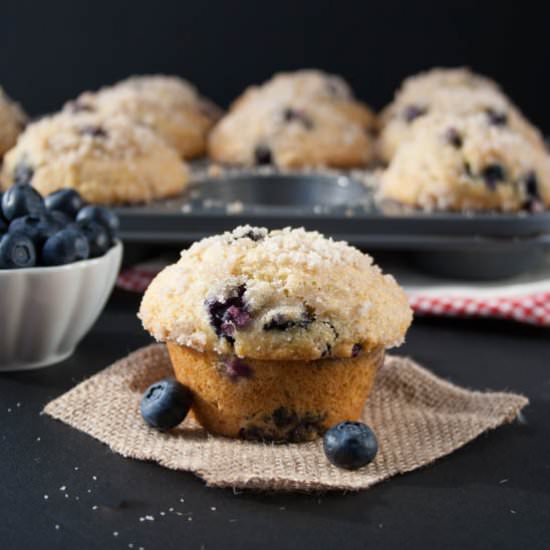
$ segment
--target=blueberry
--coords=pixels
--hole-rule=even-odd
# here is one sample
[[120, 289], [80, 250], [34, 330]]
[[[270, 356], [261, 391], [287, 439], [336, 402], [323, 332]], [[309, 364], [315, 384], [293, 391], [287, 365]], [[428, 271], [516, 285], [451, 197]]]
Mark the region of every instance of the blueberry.
[[326, 343], [325, 346], [325, 347], [321, 355], [322, 358], [325, 358], [330, 356], [332, 351], [332, 346], [330, 343]]
[[505, 181], [506, 177], [506, 172], [503, 166], [495, 163], [496, 164], [490, 164], [484, 167], [481, 173], [482, 178], [483, 178], [487, 186], [490, 190], [494, 190], [499, 182]]
[[77, 100], [69, 102], [64, 109], [71, 113], [94, 112], [95, 108], [91, 105], [87, 104], [82, 100]]
[[251, 319], [250, 313], [243, 308], [235, 305], [231, 305], [226, 311], [224, 317], [224, 322], [232, 323], [235, 327], [240, 328], [244, 328], [248, 324]]
[[20, 160], [16, 165], [14, 169], [13, 177], [15, 184], [24, 184], [29, 185], [34, 175], [34, 171], [33, 167], [28, 164], [25, 160]]
[[74, 219], [79, 211], [84, 205], [84, 203], [79, 193], [72, 189], [62, 189], [49, 195], [44, 199], [46, 207], [50, 211], [54, 210], [63, 212], [69, 217]]
[[307, 412], [299, 414], [294, 410], [281, 406], [273, 411], [271, 415], [265, 415], [263, 416], [261, 425], [251, 423], [247, 425], [239, 430], [239, 437], [243, 439], [267, 442], [286, 442], [295, 443], [314, 440], [320, 434], [324, 432], [324, 421], [326, 417], [326, 413], [311, 412]]
[[529, 199], [537, 200], [541, 199], [538, 181], [536, 174], [534, 172], [530, 172], [527, 176], [525, 182], [525, 190], [526, 194]]
[[266, 230], [259, 228], [254, 227], [244, 233], [241, 234], [237, 237], [235, 237], [235, 241], [245, 238], [249, 239], [256, 242], [263, 240], [267, 234]]
[[488, 108], [487, 107], [486, 112], [490, 124], [497, 126], [503, 126], [507, 125], [508, 121], [508, 116], [505, 112], [494, 110], [496, 109]]
[[273, 160], [272, 153], [269, 147], [262, 145], [258, 145], [254, 152], [254, 156], [256, 165], [267, 165], [272, 164]]
[[72, 263], [80, 259], [83, 252], [82, 247], [82, 241], [87, 239], [81, 233], [71, 228], [65, 228], [47, 239], [43, 245], [41, 257], [42, 263], [47, 266], [52, 266]]
[[349, 93], [343, 85], [335, 79], [330, 78], [326, 80], [326, 90], [329, 96], [334, 98], [341, 99], [349, 99], [350, 97]]
[[36, 252], [35, 247], [31, 239], [22, 233], [15, 232], [4, 234], [0, 239], [0, 269], [28, 268], [33, 267], [36, 263]]
[[266, 433], [266, 431], [260, 427], [253, 425], [248, 426], [240, 428], [239, 433], [239, 438], [246, 440], [252, 441], [269, 442], [274, 440], [271, 434]]
[[534, 172], [530, 172], [526, 177], [523, 183], [526, 199], [524, 204], [524, 208], [534, 212], [538, 210], [543, 208], [538, 179]]
[[347, 421], [338, 424], [327, 431], [324, 436], [323, 443], [325, 453], [329, 461], [337, 467], [353, 470], [360, 468], [370, 463], [376, 455], [378, 450], [378, 444], [374, 433], [369, 426], [363, 423]]
[[92, 221], [83, 221], [78, 222], [78, 226], [87, 239], [89, 244], [90, 252], [90, 256], [92, 258], [101, 256], [109, 250], [111, 244], [111, 240], [108, 231], [103, 226], [96, 222]]
[[100, 126], [94, 125], [85, 126], [80, 129], [80, 135], [87, 135], [96, 138], [100, 138], [102, 139], [107, 137], [108, 135], [105, 129]]
[[252, 368], [241, 359], [237, 357], [233, 357], [225, 361], [226, 371], [227, 375], [232, 379], [235, 380], [239, 378], [250, 378], [253, 376], [253, 372]]
[[290, 442], [297, 442], [309, 441], [316, 438], [320, 434], [322, 434], [324, 430], [323, 424], [326, 414], [322, 414], [307, 412], [299, 417], [295, 427], [289, 432], [287, 437]]
[[27, 215], [16, 219], [11, 222], [9, 226], [9, 232], [12, 233], [18, 232], [24, 234], [32, 240], [37, 249], [41, 247], [45, 241], [56, 233], [59, 229], [59, 227], [55, 221], [51, 220], [46, 215], [38, 216]]
[[404, 109], [403, 114], [404, 119], [409, 123], [413, 122], [417, 118], [427, 114], [428, 110], [426, 107], [415, 105], [409, 105]]
[[46, 213], [45, 217], [58, 227], [58, 230], [62, 229], [74, 223], [73, 219], [63, 212], [58, 210], [51, 210]]
[[5, 192], [2, 197], [2, 211], [6, 220], [11, 221], [16, 218], [28, 215], [39, 216], [45, 212], [45, 207], [44, 202], [41, 196], [34, 188], [29, 185], [23, 184], [14, 185]]
[[456, 129], [451, 127], [447, 130], [445, 134], [445, 138], [449, 144], [458, 149], [458, 148], [462, 147], [463, 142], [462, 138], [460, 134]]
[[287, 315], [280, 313], [273, 315], [269, 321], [262, 326], [263, 330], [268, 331], [274, 331], [272, 330], [283, 331], [295, 328], [307, 328], [311, 323], [315, 321], [315, 316], [307, 310], [303, 312], [301, 317], [295, 318], [288, 317]]
[[354, 358], [360, 355], [360, 354], [362, 350], [362, 345], [358, 343], [357, 343], [352, 346], [351, 356]]
[[241, 285], [232, 290], [231, 294], [225, 299], [220, 301], [215, 298], [209, 298], [204, 302], [209, 315], [210, 322], [218, 336], [223, 336], [231, 342], [233, 341], [232, 336], [236, 328], [244, 328], [251, 321], [251, 316], [244, 301], [245, 285]]
[[272, 416], [273, 422], [277, 428], [282, 428], [291, 425], [295, 425], [298, 420], [298, 416], [295, 411], [289, 410], [285, 407], [281, 406], [273, 411]]
[[64, 230], [73, 235], [75, 248], [76, 252], [76, 261], [87, 260], [90, 256], [90, 245], [88, 240], [85, 234], [81, 230], [79, 226], [75, 224], [74, 226], [69, 227]]
[[283, 112], [283, 117], [286, 123], [295, 122], [301, 123], [307, 130], [312, 130], [314, 125], [312, 120], [304, 111], [291, 108], [286, 108]]
[[168, 430], [178, 425], [184, 420], [188, 413], [192, 403], [192, 394], [189, 389], [173, 379], [165, 379], [151, 385], [143, 394], [140, 407], [142, 417], [149, 426], [161, 430]]
[[96, 222], [103, 226], [108, 232], [111, 240], [115, 240], [119, 226], [119, 221], [117, 215], [112, 211], [106, 208], [98, 206], [86, 206], [78, 212], [76, 219], [77, 222], [92, 221]]

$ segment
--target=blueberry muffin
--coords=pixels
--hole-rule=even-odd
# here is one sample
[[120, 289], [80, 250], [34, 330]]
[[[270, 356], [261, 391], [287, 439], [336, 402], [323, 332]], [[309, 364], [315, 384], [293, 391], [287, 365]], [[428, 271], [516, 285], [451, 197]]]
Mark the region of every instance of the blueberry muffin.
[[154, 76], [135, 76], [122, 81], [113, 86], [104, 88], [95, 93], [86, 91], [78, 99], [67, 104], [65, 110], [71, 112], [97, 112], [107, 117], [120, 114], [127, 116], [136, 123], [150, 128], [180, 153], [183, 158], [188, 159], [203, 155], [206, 149], [206, 141], [208, 133], [221, 114], [221, 110], [208, 100], [200, 96], [198, 92], [189, 82], [174, 76], [152, 75]]
[[26, 116], [20, 107], [7, 96], [0, 86], [0, 157], [14, 145], [18, 136], [23, 129], [26, 122]]
[[310, 166], [350, 167], [364, 165], [372, 158], [373, 142], [372, 134], [375, 129], [375, 118], [368, 107], [354, 99], [351, 90], [341, 78], [312, 70], [304, 70], [293, 73], [278, 74], [262, 85], [249, 88], [235, 101], [227, 115], [216, 126], [209, 137], [209, 153], [213, 159], [223, 163], [252, 166], [270, 164], [285, 168], [294, 168]]
[[219, 236], [204, 239], [182, 253], [179, 261], [163, 270], [153, 281], [144, 295], [139, 314], [145, 328], [159, 341], [166, 342], [177, 379], [194, 392], [194, 415], [209, 432], [232, 437], [280, 441], [301, 441], [313, 439], [339, 421], [358, 419], [383, 358], [385, 349], [400, 344], [411, 321], [411, 313], [405, 294], [391, 276], [382, 274], [370, 257], [343, 242], [332, 241], [315, 232], [289, 228], [269, 232], [263, 228], [245, 226]]
[[403, 81], [395, 96], [394, 104], [400, 103], [402, 105], [409, 103], [422, 98], [428, 98], [442, 89], [460, 89], [472, 91], [477, 90], [491, 90], [496, 92], [500, 92], [500, 88], [496, 82], [465, 67], [445, 68], [438, 67], [418, 73], [407, 78]]
[[546, 151], [536, 148], [521, 134], [504, 125], [488, 124], [486, 113], [467, 116], [447, 115], [431, 115], [417, 122], [411, 138], [400, 146], [382, 177], [380, 193], [382, 197], [404, 205], [430, 210], [486, 210], [509, 211], [528, 210], [537, 211], [550, 205], [550, 157]]
[[78, 191], [86, 202], [105, 204], [140, 203], [181, 193], [188, 180], [188, 171], [176, 152], [150, 130], [135, 124], [123, 117], [105, 117], [90, 113], [73, 115], [64, 113], [44, 118], [30, 125], [19, 138], [16, 146], [6, 154], [2, 174], [2, 184], [6, 188], [16, 182], [30, 182], [43, 196], [63, 188], [72, 188]]
[[379, 154], [386, 162], [392, 158], [400, 144], [409, 138], [414, 129], [416, 122], [429, 115], [450, 113], [460, 116], [481, 113], [485, 115], [487, 124], [498, 126], [507, 126], [520, 133], [535, 147], [545, 148], [544, 140], [540, 133], [521, 113], [493, 82], [480, 75], [476, 75], [465, 69], [434, 69], [434, 70], [406, 79], [393, 102], [383, 112], [381, 118], [382, 129], [378, 144]]

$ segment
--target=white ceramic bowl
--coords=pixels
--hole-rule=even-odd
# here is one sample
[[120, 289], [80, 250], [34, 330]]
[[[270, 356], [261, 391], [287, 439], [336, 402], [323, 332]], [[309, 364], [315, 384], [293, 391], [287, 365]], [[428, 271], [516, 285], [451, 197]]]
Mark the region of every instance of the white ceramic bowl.
[[0, 372], [38, 368], [62, 361], [71, 355], [80, 341], [94, 323], [101, 312], [113, 288], [122, 260], [122, 244], [118, 242], [104, 256], [67, 265], [52, 267], [39, 267], [15, 270], [0, 270]]

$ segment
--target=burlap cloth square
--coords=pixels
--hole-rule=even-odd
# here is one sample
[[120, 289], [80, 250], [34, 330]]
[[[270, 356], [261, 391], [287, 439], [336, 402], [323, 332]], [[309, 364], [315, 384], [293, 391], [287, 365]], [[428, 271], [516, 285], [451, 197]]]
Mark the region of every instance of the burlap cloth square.
[[363, 412], [363, 420], [373, 428], [379, 440], [379, 452], [371, 464], [355, 472], [345, 471], [332, 466], [325, 458], [321, 442], [281, 445], [246, 442], [208, 435], [191, 417], [171, 433], [160, 433], [147, 427], [140, 417], [139, 406], [141, 394], [148, 385], [172, 373], [168, 355], [163, 345], [151, 345], [135, 352], [85, 381], [47, 405], [44, 412], [98, 439], [125, 457], [154, 461], [168, 468], [194, 472], [212, 486], [269, 490], [291, 490], [304, 491], [365, 489], [396, 474], [414, 470], [452, 452], [486, 431], [513, 420], [528, 401], [524, 396], [508, 393], [487, 393], [465, 390], [438, 378], [409, 359], [397, 357], [387, 357]]

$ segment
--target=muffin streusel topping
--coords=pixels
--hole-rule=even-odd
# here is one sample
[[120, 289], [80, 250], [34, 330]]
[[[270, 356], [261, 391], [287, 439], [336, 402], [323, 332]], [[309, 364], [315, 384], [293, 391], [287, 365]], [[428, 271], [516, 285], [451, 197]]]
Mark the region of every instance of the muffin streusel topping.
[[349, 357], [370, 349], [397, 345], [401, 343], [412, 316], [404, 293], [391, 276], [383, 274], [370, 257], [344, 242], [333, 241], [316, 232], [287, 228], [270, 232], [263, 228], [244, 226], [218, 236], [203, 239], [182, 253], [179, 261], [163, 270], [151, 284], [144, 296], [139, 315], [145, 327], [157, 340], [175, 342], [195, 349], [258, 359], [314, 360], [323, 357]]

